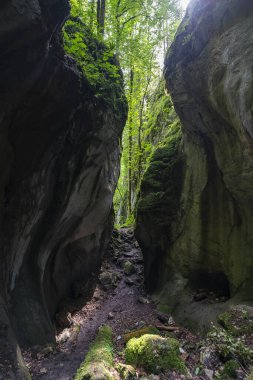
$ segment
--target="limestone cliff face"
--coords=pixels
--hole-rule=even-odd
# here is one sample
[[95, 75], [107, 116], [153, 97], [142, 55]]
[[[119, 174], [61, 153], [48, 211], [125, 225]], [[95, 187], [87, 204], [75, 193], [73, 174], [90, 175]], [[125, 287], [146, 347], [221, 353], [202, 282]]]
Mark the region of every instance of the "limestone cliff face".
[[58, 41], [62, 25], [68, 16], [69, 5], [67, 0], [14, 0], [1, 2], [0, 13], [1, 74], [0, 81], [0, 221], [1, 225], [0, 314], [0, 338], [1, 354], [9, 349], [1, 343], [8, 342], [7, 336], [16, 336], [22, 345], [42, 344], [54, 340], [53, 317], [67, 298], [78, 298], [82, 289], [88, 295], [92, 288], [111, 229], [111, 213], [112, 199], [119, 172], [119, 144], [126, 115], [126, 107], [121, 82], [118, 86], [117, 101], [112, 98], [115, 94], [109, 94], [107, 99], [100, 99], [77, 69], [74, 61], [65, 55]]
[[[179, 29], [174, 42], [167, 55], [165, 66], [165, 77], [167, 86], [182, 124], [183, 140], [176, 153], [184, 163], [182, 187], [173, 195], [177, 202], [177, 212], [164, 205], [162, 210], [163, 228], [158, 227], [153, 211], [138, 210], [137, 236], [146, 256], [146, 279], [155, 278], [153, 290], [162, 291], [163, 299], [175, 305], [186, 290], [205, 288], [241, 301], [252, 300], [253, 288], [253, 148], [253, 48], [253, 3], [249, 0], [201, 1], [197, 0], [191, 2], [186, 15]], [[172, 189], [170, 181], [174, 178], [169, 171], [167, 178], [167, 193]], [[154, 275], [153, 269], [160, 267], [160, 276]], [[148, 190], [144, 189], [140, 197], [146, 197]]]

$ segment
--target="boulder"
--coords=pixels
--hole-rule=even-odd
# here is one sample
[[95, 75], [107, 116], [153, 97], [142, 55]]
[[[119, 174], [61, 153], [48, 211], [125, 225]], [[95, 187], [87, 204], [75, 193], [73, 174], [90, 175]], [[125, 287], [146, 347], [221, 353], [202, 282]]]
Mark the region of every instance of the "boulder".
[[0, 357], [16, 348], [16, 340], [25, 347], [37, 344], [46, 344], [54, 341], [54, 317], [68, 300], [79, 295], [79, 288], [83, 288], [87, 297], [92, 293], [104, 250], [110, 238], [112, 222], [112, 199], [119, 173], [120, 139], [126, 116], [126, 106], [121, 79], [117, 80], [117, 96], [111, 90], [106, 97], [98, 96], [99, 84], [95, 90], [73, 60], [64, 53], [61, 42], [61, 29], [68, 15], [70, 3], [66, 0], [15, 0], [0, 2], [0, 44], [2, 53], [0, 87], [0, 148], [1, 152], [0, 173], [0, 251], [1, 259], [0, 282]]
[[[187, 308], [186, 304], [192, 299], [190, 293], [198, 288], [216, 294], [218, 299], [232, 298], [234, 303], [246, 300], [252, 300], [253, 290], [252, 264], [253, 260], [253, 114], [252, 110], [253, 94], [252, 88], [253, 78], [252, 66], [253, 54], [253, 3], [249, 0], [238, 0], [210, 1], [192, 0], [165, 60], [165, 76], [167, 88], [171, 95], [182, 125], [182, 140], [172, 154], [163, 150], [163, 158], [157, 167], [156, 153], [144, 178], [138, 206], [136, 236], [145, 256], [145, 275], [147, 288], [159, 295], [159, 299], [175, 308], [181, 303], [180, 313], [190, 318], [195, 311]], [[195, 314], [199, 317], [202, 311], [199, 305]], [[160, 179], [160, 183], [151, 183], [150, 179]], [[204, 318], [207, 322], [210, 315], [209, 310]], [[215, 313], [220, 313], [220, 304]], [[163, 165], [168, 158], [167, 166]]]
[[134, 366], [135, 367], [141, 367], [145, 369], [151, 373], [158, 372], [169, 369], [175, 369], [182, 372], [186, 372], [186, 367], [179, 354], [179, 343], [176, 339], [170, 338], [164, 338], [158, 335], [149, 334], [145, 334], [139, 338], [133, 338], [128, 341], [126, 347], [125, 351], [125, 355], [126, 363]]

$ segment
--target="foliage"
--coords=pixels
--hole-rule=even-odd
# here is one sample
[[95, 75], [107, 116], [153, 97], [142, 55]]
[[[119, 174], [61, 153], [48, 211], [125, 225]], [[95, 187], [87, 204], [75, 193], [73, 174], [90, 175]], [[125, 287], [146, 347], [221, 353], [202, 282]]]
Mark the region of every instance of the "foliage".
[[232, 335], [235, 336], [239, 336], [243, 334], [252, 333], [253, 333], [253, 317], [249, 315], [249, 314], [245, 309], [239, 310], [241, 309], [232, 309], [232, 310], [225, 312], [220, 315], [219, 314], [218, 320], [219, 324]]
[[75, 380], [82, 380], [86, 379], [95, 380], [98, 372], [105, 377], [102, 378], [109, 380], [113, 380], [113, 376], [111, 375], [110, 370], [113, 366], [113, 354], [112, 331], [109, 326], [102, 326], [99, 330], [98, 334], [93, 344], [91, 345], [89, 350], [83, 363], [82, 363], [75, 376]]
[[125, 355], [126, 363], [130, 364], [136, 367], [142, 367], [148, 371], [152, 373], [163, 370], [170, 369], [175, 369], [185, 373], [185, 366], [179, 355], [179, 343], [176, 339], [170, 338], [164, 338], [158, 335], [146, 334], [139, 338], [133, 338], [127, 342], [125, 351]]
[[66, 53], [75, 59], [81, 72], [87, 80], [92, 90], [93, 90], [97, 99], [102, 98], [115, 107], [119, 99], [122, 99], [122, 91], [121, 87], [122, 83], [122, 75], [118, 64], [115, 58], [114, 53], [99, 37], [95, 37], [84, 22], [85, 19], [82, 10], [81, 3], [76, 0], [71, 0], [71, 16], [64, 25], [63, 34], [64, 48]]
[[226, 362], [224, 366], [223, 373], [224, 376], [228, 376], [230, 378], [237, 378], [237, 372], [236, 372], [240, 367], [239, 363], [237, 361], [233, 360], [230, 360]]
[[[164, 80], [160, 80], [156, 90], [149, 98], [149, 106], [146, 112], [146, 119], [143, 124], [142, 137], [141, 165], [140, 176], [137, 182], [138, 182], [137, 190], [139, 191], [141, 181], [148, 182], [148, 177], [147, 173], [152, 173], [152, 170], [147, 170], [151, 164], [153, 169], [155, 165], [159, 166], [161, 163], [160, 172], [167, 167], [169, 171], [173, 161], [171, 161], [172, 155], [169, 153], [165, 159], [164, 163], [159, 162], [151, 163], [157, 161], [154, 158], [155, 151], [162, 152], [165, 158], [168, 150], [175, 151], [181, 139], [181, 129], [179, 121], [169, 96], [165, 94], [164, 87]], [[123, 155], [122, 167], [123, 169], [118, 186], [121, 190], [117, 192], [114, 200], [116, 205], [122, 203], [122, 196], [120, 196], [126, 188], [126, 182], [127, 172]], [[138, 177], [138, 159], [140, 156], [137, 148], [134, 155], [133, 164], [134, 168], [132, 174]], [[157, 192], [161, 191], [161, 179], [158, 174], [158, 180], [152, 178], [154, 190]], [[125, 150], [125, 155], [128, 153]], [[136, 197], [135, 202], [138, 201]], [[169, 166], [166, 165], [170, 162]]]
[[243, 365], [246, 366], [252, 363], [253, 357], [253, 351], [250, 347], [246, 346], [241, 336], [239, 337], [235, 337], [228, 332], [224, 329], [219, 327], [213, 326], [211, 330], [208, 334], [208, 340], [210, 344], [214, 346], [216, 351], [224, 361], [231, 360], [236, 360]]
[[[127, 225], [134, 222], [134, 210], [141, 181], [155, 147], [158, 146], [166, 133], [176, 121], [174, 110], [170, 98], [164, 94], [164, 84], [161, 80], [161, 63], [167, 49], [173, 38], [182, 14], [177, 0], [105, 0], [71, 0], [71, 17], [66, 23], [64, 29], [64, 43], [66, 53], [76, 60], [80, 69], [98, 98], [108, 101], [116, 108], [117, 101], [122, 95], [119, 88], [121, 73], [117, 65], [117, 60], [120, 61], [125, 81], [125, 89], [129, 110], [128, 118], [123, 137], [123, 150], [121, 168], [121, 175], [114, 200], [116, 212], [116, 222]], [[158, 81], [159, 85], [156, 91]]]
[[[123, 137], [123, 153], [120, 178], [114, 201], [118, 223], [124, 224], [133, 214], [143, 174], [147, 167], [150, 156], [161, 135], [155, 140], [154, 136], [158, 132], [162, 113], [173, 108], [170, 98], [164, 95], [164, 82], [160, 82], [159, 97], [160, 105], [152, 95], [161, 76], [161, 63], [165, 52], [172, 39], [181, 16], [177, 1], [171, 0], [154, 1], [146, 0], [142, 1], [114, 0], [110, 14], [112, 19], [110, 31], [110, 38], [116, 35], [116, 49], [118, 53], [125, 77], [125, 85], [129, 108], [129, 114]], [[170, 118], [162, 120], [164, 130], [170, 128]]]
[[130, 214], [125, 221], [124, 224], [121, 225], [121, 227], [126, 227], [133, 226], [135, 219], [133, 214]]

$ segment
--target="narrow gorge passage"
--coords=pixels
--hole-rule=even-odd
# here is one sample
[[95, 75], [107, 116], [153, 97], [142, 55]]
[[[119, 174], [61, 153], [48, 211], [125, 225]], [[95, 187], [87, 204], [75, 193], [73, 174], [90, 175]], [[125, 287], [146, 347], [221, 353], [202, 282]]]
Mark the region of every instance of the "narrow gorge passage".
[[[110, 244], [106, 252], [94, 294], [91, 300], [80, 309], [70, 315], [62, 317], [58, 316], [58, 323], [70, 325], [65, 328], [58, 328], [57, 335], [57, 344], [39, 347], [34, 347], [22, 353], [33, 380], [69, 380], [76, 379], [76, 372], [85, 358], [101, 326], [106, 325], [111, 327], [113, 335], [114, 353], [114, 364], [112, 378], [116, 380], [120, 378], [116, 370], [118, 364], [125, 361], [124, 350], [128, 339], [150, 333], [174, 338], [178, 341], [180, 356], [188, 372], [182, 373], [174, 370], [158, 371], [151, 375], [142, 368], [138, 368], [135, 375], [125, 379], [160, 380], [206, 380], [215, 379], [215, 371], [223, 365], [223, 359], [217, 347], [222, 347], [222, 336], [215, 330], [206, 336], [194, 334], [184, 327], [175, 322], [168, 310], [161, 312], [158, 307], [144, 289], [143, 262], [143, 255], [137, 242], [132, 228], [123, 228], [114, 231]], [[233, 315], [233, 322], [237, 331], [244, 331], [243, 339], [249, 348], [252, 344], [252, 335], [249, 326], [253, 325], [253, 311], [249, 308], [250, 319], [245, 319], [245, 312], [236, 311]], [[199, 309], [219, 303], [223, 304], [222, 298], [218, 300], [214, 293], [199, 289], [191, 301]], [[245, 380], [247, 369], [237, 371], [237, 380]], [[219, 322], [227, 328], [227, 321], [221, 316]], [[7, 370], [0, 379], [6, 380], [10, 378]], [[102, 375], [98, 372], [97, 379], [102, 379]], [[157, 329], [155, 333], [153, 329]]]
[[253, 48], [253, 0], [191, 0], [185, 11], [185, 0], [2, 0], [0, 8], [1, 79], [0, 86], [0, 380], [253, 380]]
[[42, 349], [34, 350], [30, 350], [24, 353], [25, 360], [30, 370], [33, 379], [62, 380], [72, 379], [81, 362], [83, 361], [90, 344], [93, 340], [99, 327], [104, 324], [111, 325], [113, 332], [115, 345], [119, 351], [123, 349], [123, 335], [126, 331], [147, 325], [154, 325], [158, 323], [157, 312], [154, 305], [146, 295], [143, 285], [143, 261], [142, 254], [134, 237], [132, 229], [121, 229], [119, 233], [115, 232], [110, 246], [106, 254], [97, 286], [92, 299], [79, 311], [72, 315], [73, 325], [61, 331], [57, 337], [57, 344], [56, 349], [50, 346]]

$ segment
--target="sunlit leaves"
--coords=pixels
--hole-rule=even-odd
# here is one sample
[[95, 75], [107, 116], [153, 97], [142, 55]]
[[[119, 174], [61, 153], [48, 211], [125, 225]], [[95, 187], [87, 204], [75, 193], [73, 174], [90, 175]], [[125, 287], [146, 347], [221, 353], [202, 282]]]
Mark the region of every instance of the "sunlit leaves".
[[[115, 198], [116, 211], [123, 216], [122, 220], [132, 220], [131, 212], [133, 211], [139, 186], [155, 140], [150, 138], [150, 130], [152, 125], [152, 134], [156, 133], [154, 127], [156, 112], [153, 108], [152, 94], [154, 93], [162, 73], [162, 64], [166, 50], [171, 42], [181, 15], [180, 8], [178, 0], [106, 0], [105, 27], [103, 38], [107, 48], [101, 42], [102, 33], [99, 33], [96, 0], [71, 0], [72, 8], [71, 12], [72, 18], [67, 22], [64, 33], [65, 49], [67, 53], [76, 59], [84, 74], [92, 86], [99, 88], [97, 94], [103, 93], [104, 97], [109, 90], [112, 94], [114, 89], [110, 87], [113, 79], [117, 81], [119, 75], [118, 68], [114, 64], [113, 56], [116, 55], [119, 60], [124, 76], [125, 90], [129, 107], [129, 114], [123, 137], [123, 151], [121, 169], [121, 174]], [[165, 97], [159, 102], [159, 107], [167, 107]]]

